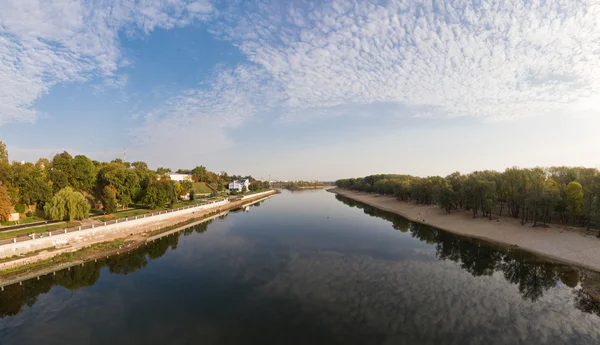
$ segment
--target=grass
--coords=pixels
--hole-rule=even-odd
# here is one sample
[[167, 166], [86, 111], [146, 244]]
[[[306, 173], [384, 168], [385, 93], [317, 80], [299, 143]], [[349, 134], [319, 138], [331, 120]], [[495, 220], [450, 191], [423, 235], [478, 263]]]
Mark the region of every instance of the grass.
[[[33, 217], [28, 217], [20, 220], [19, 219], [18, 224], [27, 224], [37, 222], [44, 221], [44, 219], [36, 216], [31, 216]], [[1, 222], [0, 225], [4, 226], [8, 226], [17, 225], [17, 222], [15, 221], [9, 221], [5, 222]]]
[[33, 233], [38, 234], [60, 229], [75, 227], [82, 225], [78, 222], [73, 222], [71, 223], [66, 223], [52, 224], [43, 226], [21, 229], [12, 231], [0, 232], [0, 240], [8, 239], [24, 235], [32, 234]]
[[193, 185], [192, 189], [194, 190], [195, 194], [203, 194], [212, 193], [212, 189], [204, 182], [193, 182], [192, 185]]
[[21, 272], [50, 265], [54, 265], [71, 262], [87, 255], [92, 255], [118, 249], [120, 246], [124, 245], [124, 241], [118, 239], [113, 241], [94, 244], [90, 246], [74, 252], [64, 253], [51, 258], [20, 266], [11, 268], [0, 272], [0, 275], [8, 275], [12, 273]]
[[133, 217], [142, 215], [147, 214], [152, 212], [152, 210], [146, 209], [137, 209], [129, 211], [128, 211], [110, 214], [105, 215], [97, 218], [99, 221], [104, 222], [112, 220], [125, 218], [128, 217]]

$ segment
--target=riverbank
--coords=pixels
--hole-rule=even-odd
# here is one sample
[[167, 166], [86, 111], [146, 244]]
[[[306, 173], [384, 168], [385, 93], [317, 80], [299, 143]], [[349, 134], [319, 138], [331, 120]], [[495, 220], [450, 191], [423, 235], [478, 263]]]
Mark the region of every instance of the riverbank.
[[[39, 239], [2, 246], [0, 248], [20, 246], [20, 255], [3, 259], [0, 263], [0, 277], [20, 271], [20, 267], [27, 269], [41, 265], [46, 266], [64, 263], [65, 258], [73, 257], [79, 260], [91, 259], [89, 255], [82, 258], [78, 257], [84, 251], [91, 251], [92, 256], [103, 256], [113, 254], [128, 248], [135, 248], [137, 244], [158, 233], [171, 230], [176, 227], [192, 223], [201, 219], [204, 220], [211, 216], [222, 213], [249, 203], [262, 200], [273, 195], [277, 192], [273, 190], [251, 195], [245, 195], [241, 200], [220, 202], [213, 205], [205, 205], [183, 211], [165, 214], [151, 219], [147, 218], [117, 224], [111, 229], [104, 229], [100, 228], [84, 230], [79, 233], [52, 236], [52, 244], [61, 243], [57, 245], [48, 245], [42, 248], [33, 245]], [[123, 245], [115, 247], [111, 245], [99, 245], [115, 243], [121, 241], [128, 242]], [[61, 237], [71, 236], [66, 243]]]
[[353, 191], [337, 188], [333, 188], [328, 191], [377, 208], [386, 211], [397, 214], [412, 221], [429, 225], [450, 232], [495, 243], [518, 247], [523, 250], [557, 261], [586, 268], [600, 272], [600, 240], [593, 235], [588, 234], [582, 229], [564, 226], [550, 225], [546, 228], [538, 227], [534, 228], [527, 224], [523, 226], [517, 219], [506, 217], [490, 220], [484, 217], [473, 218], [471, 212], [461, 211], [455, 211], [449, 214], [436, 205], [418, 205], [414, 203], [402, 202], [392, 197]]

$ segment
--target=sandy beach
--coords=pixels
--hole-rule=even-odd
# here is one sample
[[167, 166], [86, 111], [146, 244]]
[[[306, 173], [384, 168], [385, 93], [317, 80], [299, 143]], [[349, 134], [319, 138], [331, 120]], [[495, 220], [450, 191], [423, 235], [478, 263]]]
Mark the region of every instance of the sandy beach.
[[584, 229], [555, 225], [551, 225], [547, 228], [539, 227], [534, 228], [529, 224], [521, 225], [518, 219], [503, 217], [491, 220], [484, 217], [473, 218], [472, 213], [464, 211], [454, 211], [449, 214], [436, 205], [420, 205], [398, 201], [394, 197], [358, 192], [336, 188], [327, 190], [329, 191], [383, 210], [398, 214], [412, 221], [427, 224], [454, 233], [506, 245], [517, 246], [521, 249], [546, 257], [553, 260], [586, 268], [600, 272], [600, 240], [593, 235], [586, 233]]

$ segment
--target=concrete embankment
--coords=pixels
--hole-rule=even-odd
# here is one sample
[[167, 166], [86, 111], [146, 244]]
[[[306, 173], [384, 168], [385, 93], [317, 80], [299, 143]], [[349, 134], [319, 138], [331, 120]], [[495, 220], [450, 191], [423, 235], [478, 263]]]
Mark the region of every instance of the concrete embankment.
[[[15, 267], [31, 264], [42, 260], [46, 260], [61, 254], [76, 251], [94, 244], [126, 238], [137, 234], [153, 232], [214, 213], [223, 211], [238, 207], [250, 201], [261, 199], [276, 193], [275, 191], [268, 191], [245, 196], [235, 201], [224, 200], [149, 217], [134, 219], [124, 222], [73, 232], [33, 239], [28, 241], [0, 245], [0, 259], [15, 257], [11, 260], [0, 263], [0, 272]], [[36, 255], [23, 257], [23, 255], [37, 251]]]
[[[127, 255], [128, 252], [133, 251], [143, 246], [160, 239], [183, 231], [193, 226], [219, 218], [228, 214], [231, 209], [239, 207], [249, 206], [256, 203], [261, 202], [273, 196], [273, 194], [267, 195], [263, 195], [257, 198], [246, 198], [243, 203], [237, 203], [232, 207], [228, 207], [223, 211], [201, 219], [196, 221], [192, 220], [184, 225], [173, 228], [168, 228], [164, 231], [157, 231], [153, 232], [144, 238], [140, 238], [127, 242], [131, 245], [125, 246], [121, 249], [116, 249], [106, 252], [94, 253], [78, 259], [70, 260], [69, 262], [52, 264], [42, 267], [36, 267], [35, 269], [24, 272], [16, 272], [7, 276], [0, 275], [0, 289], [2, 290], [7, 286], [23, 282], [27, 280], [38, 278], [50, 274], [54, 274], [57, 272], [77, 266], [83, 266], [87, 262], [99, 260], [115, 255]], [[14, 263], [6, 263], [14, 266]]]
[[338, 188], [328, 189], [328, 191], [377, 208], [386, 211], [397, 214], [412, 221], [429, 225], [447, 231], [466, 236], [500, 244], [512, 246], [547, 258], [552, 260], [586, 268], [600, 272], [600, 240], [593, 235], [586, 233], [584, 229], [555, 225], [550, 225], [546, 228], [542, 227], [533, 227], [529, 224], [521, 225], [518, 219], [507, 217], [497, 217], [491, 221], [485, 217], [473, 218], [471, 212], [455, 211], [449, 214], [436, 205], [419, 205], [412, 203], [399, 201], [392, 197], [352, 191]]

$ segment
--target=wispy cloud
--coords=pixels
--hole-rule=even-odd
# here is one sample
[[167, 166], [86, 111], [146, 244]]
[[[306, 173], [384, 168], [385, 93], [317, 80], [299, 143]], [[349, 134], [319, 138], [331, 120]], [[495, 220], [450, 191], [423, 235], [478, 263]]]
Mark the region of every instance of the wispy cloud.
[[319, 6], [295, 2], [286, 4], [265, 2], [244, 9], [244, 14], [232, 15], [227, 25], [221, 25], [216, 32], [238, 43], [250, 60], [266, 69], [281, 86], [290, 109], [384, 102], [397, 102], [417, 108], [425, 106], [444, 116], [473, 116], [485, 118], [515, 118], [561, 111], [570, 114], [581, 109], [600, 111], [600, 102], [595, 98], [600, 90], [600, 4], [595, 1], [576, 1], [559, 0], [542, 3], [532, 2], [527, 4], [484, 1], [476, 3], [463, 1], [388, 1], [384, 3], [336, 1]]
[[250, 66], [240, 66], [232, 69], [222, 69], [215, 73], [206, 83], [206, 88], [187, 90], [180, 95], [170, 99], [161, 107], [145, 114], [143, 125], [133, 131], [137, 145], [154, 156], [163, 154], [167, 160], [163, 165], [185, 161], [185, 157], [190, 157], [190, 152], [181, 151], [177, 153], [171, 148], [188, 146], [192, 144], [202, 147], [203, 153], [209, 153], [232, 146], [232, 142], [227, 135], [227, 131], [239, 127], [262, 110], [274, 108], [279, 102], [278, 93], [269, 76], [263, 69]]
[[[192, 91], [171, 101], [166, 108], [152, 114], [164, 119], [157, 123], [150, 121], [147, 129], [168, 128], [168, 123], [185, 121], [203, 123], [209, 116], [217, 120], [219, 129], [232, 118], [235, 124], [258, 113], [276, 109], [280, 119], [287, 121], [335, 116], [364, 116], [365, 111], [375, 119], [398, 112], [417, 118], [432, 118], [470, 116], [485, 119], [515, 119], [553, 113], [568, 116], [600, 116], [600, 101], [595, 97], [600, 91], [600, 6], [597, 2], [560, 0], [542, 3], [533, 2], [525, 6], [518, 3], [449, 1], [433, 2], [407, 1], [366, 2], [336, 1], [319, 3], [266, 1], [254, 2], [235, 1], [219, 9], [219, 17], [208, 26], [214, 35], [231, 41], [240, 48], [252, 65], [239, 67], [237, 73], [223, 75], [213, 80], [215, 84], [210, 93]], [[246, 84], [249, 79], [256, 81], [251, 88], [230, 87], [238, 83]], [[220, 83], [227, 84], [228, 88], [219, 88]]]
[[130, 62], [121, 52], [118, 34], [146, 35], [156, 28], [170, 29], [202, 21], [216, 38], [228, 40], [242, 51], [247, 60], [235, 67], [218, 67], [214, 76], [168, 100], [155, 109], [135, 112], [143, 120], [142, 127], [134, 130], [134, 139], [138, 144], [160, 146], [180, 143], [198, 133], [208, 140], [227, 146], [232, 144], [226, 133], [251, 118], [275, 114], [282, 120], [312, 119], [330, 116], [397, 116], [398, 112], [406, 116], [431, 118], [469, 116], [484, 119], [515, 119], [549, 114], [582, 118], [600, 116], [600, 3], [592, 0], [556, 0], [543, 2], [459, 1], [416, 1], [412, 0], [366, 1], [277, 1], [273, 0], [216, 2], [183, 0], [132, 0], [76, 1], [4, 0], [0, 13], [0, 124], [10, 121], [33, 121], [36, 116], [34, 102], [58, 83], [101, 80], [99, 87], [121, 87], [127, 81], [118, 69]]
[[88, 81], [94, 76], [105, 80], [104, 84], [118, 85], [123, 77], [115, 76], [115, 71], [127, 62], [121, 54], [118, 37], [120, 30], [132, 35], [139, 33], [148, 33], [158, 27], [167, 29], [188, 24], [198, 19], [203, 20], [211, 14], [213, 7], [208, 2], [200, 1], [117, 0], [113, 1], [76, 0], [56, 1], [26, 0], [14, 1], [5, 0], [0, 3], [0, 55], [2, 59], [0, 65], [0, 124], [11, 121], [33, 121], [37, 115], [33, 105], [38, 98], [49, 91], [51, 87], [59, 83]]

